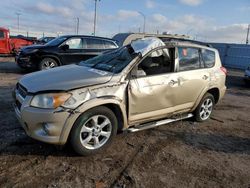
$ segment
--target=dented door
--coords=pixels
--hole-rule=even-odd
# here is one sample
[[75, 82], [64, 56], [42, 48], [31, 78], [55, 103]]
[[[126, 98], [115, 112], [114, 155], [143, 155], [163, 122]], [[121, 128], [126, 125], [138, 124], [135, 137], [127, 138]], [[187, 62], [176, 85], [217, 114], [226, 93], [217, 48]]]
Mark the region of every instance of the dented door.
[[179, 91], [179, 87], [178, 74], [176, 73], [170, 73], [166, 74], [159, 75], [146, 77], [131, 79], [129, 85], [128, 94], [129, 100], [128, 98], [129, 106], [129, 121], [131, 122], [145, 119], [152, 118], [166, 114], [170, 113], [175, 109], [173, 108], [176, 104], [176, 101], [174, 100], [175, 96]]

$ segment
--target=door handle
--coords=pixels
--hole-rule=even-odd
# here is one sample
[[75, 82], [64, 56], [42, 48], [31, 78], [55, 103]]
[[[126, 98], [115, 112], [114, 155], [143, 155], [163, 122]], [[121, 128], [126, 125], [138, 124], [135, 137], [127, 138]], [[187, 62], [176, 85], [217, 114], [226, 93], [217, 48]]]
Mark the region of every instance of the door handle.
[[178, 83], [178, 81], [176, 80], [172, 80], [169, 82], [169, 86], [171, 86], [171, 87]]
[[206, 75], [205, 74], [202, 78], [202, 79], [207, 80], [209, 77]]

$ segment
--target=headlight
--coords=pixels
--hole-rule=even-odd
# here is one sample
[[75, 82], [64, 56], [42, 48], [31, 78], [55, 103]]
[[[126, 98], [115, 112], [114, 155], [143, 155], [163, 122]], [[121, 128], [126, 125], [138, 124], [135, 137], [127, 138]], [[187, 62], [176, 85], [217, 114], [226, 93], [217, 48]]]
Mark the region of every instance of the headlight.
[[25, 53], [28, 54], [35, 53], [40, 49], [32, 49], [30, 50], [29, 50]]
[[53, 109], [54, 109], [62, 105], [70, 98], [71, 94], [67, 93], [52, 93], [48, 94], [41, 94], [34, 96], [31, 102], [31, 106], [40, 108]]

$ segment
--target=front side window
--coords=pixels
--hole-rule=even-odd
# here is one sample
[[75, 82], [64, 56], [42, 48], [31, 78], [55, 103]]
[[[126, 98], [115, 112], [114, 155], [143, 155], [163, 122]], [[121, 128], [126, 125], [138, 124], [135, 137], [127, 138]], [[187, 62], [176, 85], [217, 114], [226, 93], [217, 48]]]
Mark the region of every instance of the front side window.
[[203, 49], [201, 50], [202, 58], [203, 60], [206, 68], [210, 68], [214, 66], [215, 62], [215, 52], [214, 52], [210, 50]]
[[198, 48], [192, 48], [180, 47], [179, 49], [178, 47], [179, 61], [179, 71], [183, 71], [194, 70], [198, 69], [202, 67], [200, 59], [200, 55], [199, 50]]
[[138, 71], [143, 71], [146, 77], [147, 76], [162, 74], [171, 72], [173, 70], [174, 62], [173, 58], [172, 53], [174, 49], [169, 49], [165, 48], [167, 49], [154, 50], [156, 51], [151, 52], [148, 56], [144, 58], [140, 64], [138, 66]]
[[67, 40], [65, 44], [67, 44], [69, 47], [69, 49], [82, 49], [82, 40], [79, 38], [73, 38], [68, 40]]
[[4, 32], [2, 31], [0, 31], [0, 38], [4, 38]]

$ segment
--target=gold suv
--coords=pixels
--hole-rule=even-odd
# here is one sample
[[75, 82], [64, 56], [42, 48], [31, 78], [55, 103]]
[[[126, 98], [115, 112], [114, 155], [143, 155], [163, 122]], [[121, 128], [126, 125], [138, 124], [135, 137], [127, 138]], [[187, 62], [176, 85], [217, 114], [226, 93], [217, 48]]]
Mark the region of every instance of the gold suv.
[[225, 85], [226, 69], [222, 67], [219, 55], [217, 50], [209, 47], [188, 42], [168, 42], [164, 43], [158, 38], [151, 37], [133, 41], [131, 44], [82, 62], [76, 65], [69, 65], [29, 74], [21, 78], [17, 84], [14, 94], [16, 115], [28, 135], [35, 139], [52, 144], [62, 145], [69, 141], [76, 152], [82, 155], [93, 154], [109, 145], [119, 129], [133, 132], [158, 126], [182, 119], [193, 117], [198, 121], [205, 121], [211, 116], [214, 106], [223, 96], [226, 89]]

